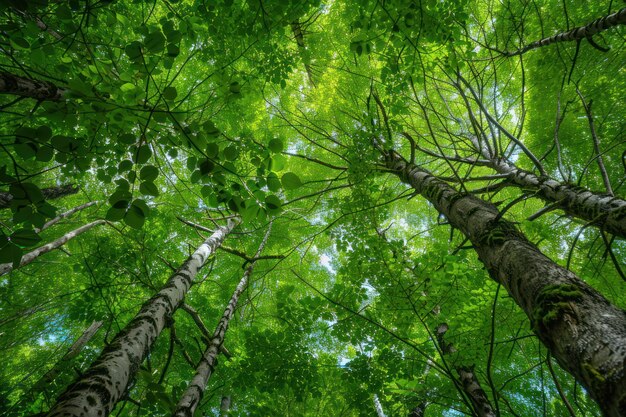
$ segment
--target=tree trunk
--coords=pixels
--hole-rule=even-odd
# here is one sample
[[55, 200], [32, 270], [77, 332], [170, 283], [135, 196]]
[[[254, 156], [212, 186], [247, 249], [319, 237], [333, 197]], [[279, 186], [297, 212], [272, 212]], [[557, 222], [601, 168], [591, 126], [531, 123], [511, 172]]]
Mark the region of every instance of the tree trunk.
[[228, 221], [227, 226], [218, 228], [181, 266], [170, 278], [161, 290], [144, 304], [138, 313], [104, 350], [100, 356], [84, 374], [62, 394], [47, 415], [51, 417], [55, 416], [106, 417], [125, 393], [128, 386], [159, 335], [174, 312], [178, 307], [191, 286], [198, 271], [238, 223], [238, 219]]
[[[45, 200], [57, 199], [65, 196], [75, 194], [78, 192], [79, 188], [72, 184], [67, 184], [57, 187], [52, 187], [41, 189], [41, 191]], [[5, 209], [11, 207], [11, 202], [13, 199], [13, 195], [7, 192], [0, 192], [0, 209]]]
[[[96, 226], [106, 223], [106, 220], [98, 220], [87, 224], [69, 232], [57, 239], [22, 256], [18, 268], [26, 265], [32, 262], [41, 255], [49, 252], [62, 246], [67, 242], [77, 236], [91, 229]], [[0, 264], [0, 276], [4, 275], [15, 269], [12, 263], [7, 263], [3, 264]]]
[[513, 56], [520, 55], [530, 50], [560, 42], [579, 41], [586, 38], [590, 39], [593, 35], [616, 26], [626, 24], [626, 7], [614, 13], [595, 20], [587, 25], [574, 28], [574, 29], [551, 36], [531, 43], [518, 50], [510, 52], [504, 52], [504, 56]]
[[210, 343], [204, 352], [199, 364], [196, 368], [196, 373], [180, 399], [173, 414], [176, 417], [192, 417], [203, 396], [208, 381], [217, 363], [217, 358], [230, 322], [238, 302], [239, 297], [246, 287], [250, 276], [256, 263], [256, 259], [260, 254], [266, 243], [271, 230], [271, 222], [270, 225], [253, 259], [254, 259], [246, 269], [231, 298], [214, 332]]
[[229, 396], [222, 396], [220, 406], [220, 410], [219, 417], [228, 417], [229, 415], [231, 404], [231, 397]]
[[379, 400], [378, 396], [375, 394], [374, 393], [373, 400], [375, 409], [378, 417], [386, 417], [382, 405]]
[[557, 208], [564, 210], [569, 215], [587, 221], [616, 236], [626, 239], [626, 200], [606, 194], [596, 193], [581, 187], [562, 183], [552, 179], [538, 176], [530, 172], [525, 171], [501, 159], [491, 159], [491, 167], [500, 173], [508, 175], [512, 182], [520, 187], [538, 191], [537, 195], [546, 202], [555, 204]]
[[73, 208], [61, 214], [45, 223], [41, 228], [35, 229], [35, 232], [38, 233], [52, 226], [57, 223], [61, 220], [68, 217], [77, 212], [94, 205], [98, 203], [97, 201], [92, 201], [79, 206]]
[[492, 408], [488, 398], [470, 367], [455, 367], [456, 370], [459, 375], [464, 390], [469, 397], [473, 405], [475, 410], [479, 417], [495, 417], [496, 415]]
[[83, 348], [99, 330], [103, 323], [100, 321], [94, 321], [71, 346], [63, 357], [45, 374], [34, 384], [29, 394], [32, 399], [35, 396], [44, 389], [46, 385], [52, 382], [67, 366], [70, 361], [77, 357]]
[[66, 89], [57, 87], [57, 86], [50, 82], [46, 81], [35, 80], [18, 76], [5, 72], [0, 72], [0, 94], [11, 94], [35, 99], [39, 100], [58, 101], [63, 98], [67, 91]]
[[438, 211], [446, 216], [451, 225], [460, 230], [472, 243], [480, 259], [493, 279], [502, 285], [529, 318], [535, 333], [563, 368], [574, 376], [587, 390], [606, 416], [617, 417], [626, 415], [626, 313], [613, 305], [598, 292], [578, 278], [575, 274], [559, 266], [544, 255], [519, 232], [511, 222], [500, 219], [500, 214], [494, 205], [468, 194], [458, 192], [428, 172], [406, 161], [395, 152], [391, 151], [385, 154], [387, 167], [431, 202]]

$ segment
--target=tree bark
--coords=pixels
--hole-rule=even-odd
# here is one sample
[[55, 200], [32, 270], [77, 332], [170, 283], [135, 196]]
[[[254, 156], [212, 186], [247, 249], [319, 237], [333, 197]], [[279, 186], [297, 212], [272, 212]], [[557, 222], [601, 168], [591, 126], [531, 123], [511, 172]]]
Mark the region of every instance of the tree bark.
[[68, 417], [106, 417], [125, 393], [130, 382], [138, 370], [140, 365], [148, 354], [156, 339], [180, 304], [191, 286], [198, 271], [238, 223], [238, 219], [229, 221], [226, 226], [218, 228], [181, 266], [170, 278], [161, 290], [144, 304], [138, 313], [104, 350], [100, 356], [84, 374], [62, 394], [47, 415], [51, 417], [61, 416]]
[[560, 42], [577, 41], [587, 38], [589, 38], [598, 33], [616, 26], [626, 24], [626, 7], [614, 13], [595, 20], [589, 24], [572, 29], [531, 43], [515, 51], [509, 51], [502, 53], [509, 57], [523, 54], [528, 51], [534, 49]]
[[29, 395], [32, 398], [44, 389], [46, 385], [50, 383], [67, 367], [68, 363], [76, 357], [102, 326], [103, 322], [99, 321], [94, 321], [83, 333], [70, 347], [65, 355], [45, 374], [33, 385]]
[[219, 417], [228, 417], [230, 411], [231, 403], [231, 397], [229, 396], [222, 396], [220, 406], [220, 410]]
[[[76, 194], [78, 191], [80, 189], [73, 184], [67, 184], [57, 187], [52, 187], [40, 189], [45, 199], [48, 200], [60, 198], [69, 195]], [[11, 207], [11, 202], [13, 199], [13, 195], [7, 192], [0, 192], [0, 209], [5, 209]]]
[[507, 175], [512, 182], [519, 187], [534, 190], [541, 199], [547, 202], [556, 204], [556, 208], [564, 210], [568, 215], [587, 221], [616, 236], [626, 239], [626, 200], [611, 195], [594, 192], [587, 189], [569, 184], [559, 182], [553, 179], [538, 176], [532, 173], [518, 168], [514, 165], [501, 159], [490, 159], [490, 166], [498, 172]]
[[[98, 220], [80, 227], [67, 233], [59, 238], [28, 253], [22, 256], [18, 268], [26, 265], [32, 262], [41, 255], [49, 252], [62, 246], [70, 240], [91, 229], [96, 226], [106, 223], [106, 220]], [[0, 276], [4, 275], [15, 269], [12, 263], [7, 263], [3, 264], [0, 264]]]
[[[249, 277], [253, 271], [256, 261], [255, 259], [246, 269], [233, 294], [214, 332], [210, 343], [204, 352], [199, 364], [196, 368], [196, 372], [190, 383], [180, 399], [173, 414], [174, 417], [192, 417], [197, 407], [201, 401], [208, 381], [212, 374], [217, 362], [217, 358], [230, 322], [236, 308], [240, 295], [245, 289], [247, 285]], [[257, 258], [265, 246], [271, 230], [271, 222], [270, 225], [253, 259]]]
[[455, 367], [460, 378], [463, 389], [469, 397], [473, 405], [475, 410], [479, 417], [495, 417], [496, 415], [492, 408], [488, 398], [470, 367]]
[[493, 280], [501, 284], [529, 318], [534, 332], [562, 367], [576, 378], [587, 390], [606, 416], [617, 417], [626, 415], [626, 314], [571, 272], [559, 266], [544, 255], [519, 232], [513, 224], [500, 218], [500, 214], [494, 205], [468, 194], [460, 193], [425, 170], [406, 161], [393, 150], [385, 154], [386, 167], [428, 199], [441, 214], [445, 215], [452, 226], [459, 229], [472, 243], [481, 261], [485, 266]]
[[35, 80], [18, 76], [10, 73], [0, 71], [0, 94], [10, 94], [39, 100], [56, 101], [62, 100], [67, 91], [66, 89], [58, 87], [51, 82], [47, 81]]

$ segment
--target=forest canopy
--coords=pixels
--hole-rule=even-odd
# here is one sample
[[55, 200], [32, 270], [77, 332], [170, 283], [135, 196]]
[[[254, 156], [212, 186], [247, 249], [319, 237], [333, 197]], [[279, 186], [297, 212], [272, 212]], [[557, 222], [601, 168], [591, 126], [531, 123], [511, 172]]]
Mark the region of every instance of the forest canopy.
[[0, 415], [13, 416], [438, 416], [626, 416], [626, 100], [626, 8], [617, 1], [439, 0], [0, 0], [0, 398]]

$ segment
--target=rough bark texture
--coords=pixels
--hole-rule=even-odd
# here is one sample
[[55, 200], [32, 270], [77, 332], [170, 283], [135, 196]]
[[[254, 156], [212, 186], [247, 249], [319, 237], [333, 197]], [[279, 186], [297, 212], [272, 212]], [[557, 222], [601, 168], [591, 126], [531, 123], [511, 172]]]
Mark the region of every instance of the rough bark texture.
[[491, 162], [490, 166], [500, 173], [508, 175], [511, 181], [520, 187], [537, 191], [537, 195], [546, 202], [555, 204], [569, 215], [591, 222], [612, 234], [626, 239], [626, 200], [606, 194], [596, 193], [584, 188], [562, 183], [552, 179], [538, 176], [534, 174], [520, 169], [502, 159], [496, 159]]
[[[20, 263], [18, 267], [24, 266], [32, 262], [41, 255], [49, 252], [62, 246], [67, 242], [77, 236], [91, 229], [96, 226], [106, 223], [106, 220], [98, 220], [87, 224], [67, 233], [59, 238], [28, 253], [22, 256]], [[9, 263], [0, 264], [0, 276], [9, 273], [14, 269], [13, 264]]]
[[476, 412], [479, 417], [495, 417], [496, 415], [492, 407], [486, 394], [482, 389], [476, 377], [471, 368], [465, 367], [457, 367], [456, 369], [461, 381], [464, 390], [470, 398]]
[[237, 221], [229, 220], [227, 226], [218, 228], [181, 266], [170, 278], [161, 290], [144, 304], [138, 313], [104, 350], [100, 356], [84, 374], [63, 393], [47, 415], [51, 417], [55, 416], [106, 417], [125, 393], [129, 384], [147, 355], [156, 339], [165, 326], [167, 321], [178, 307], [191, 286], [198, 271], [236, 225]]
[[33, 385], [30, 394], [31, 397], [42, 391], [46, 385], [53, 381], [63, 370], [67, 368], [69, 362], [73, 360], [81, 351], [86, 344], [90, 341], [100, 328], [104, 322], [98, 321], [94, 321], [83, 333], [70, 347], [65, 355], [45, 374]]
[[0, 72], [0, 93], [7, 94], [11, 94], [40, 100], [57, 101], [61, 100], [64, 96], [67, 90], [60, 88], [48, 81], [34, 80], [18, 76], [5, 72]]
[[[57, 187], [52, 187], [40, 189], [45, 199], [48, 200], [60, 198], [69, 195], [78, 193], [79, 188], [72, 184], [67, 184]], [[0, 192], [0, 209], [5, 209], [11, 207], [11, 202], [14, 196], [7, 192]]]
[[228, 417], [230, 411], [231, 403], [231, 397], [229, 396], [222, 396], [220, 406], [220, 412], [219, 417]]
[[598, 19], [584, 26], [577, 27], [571, 30], [557, 34], [553, 36], [533, 42], [516, 51], [508, 52], [503, 53], [507, 56], [514, 56], [522, 54], [530, 50], [560, 42], [576, 41], [591, 37], [598, 33], [616, 26], [626, 24], [626, 7], [616, 12]]
[[446, 216], [451, 225], [459, 229], [472, 243], [480, 259], [493, 279], [502, 285], [530, 319], [533, 330], [561, 366], [578, 380], [600, 406], [606, 416], [617, 417], [626, 415], [626, 315], [624, 311], [614, 306], [598, 292], [578, 278], [575, 274], [559, 266], [544, 255], [517, 230], [514, 225], [500, 218], [497, 208], [492, 204], [470, 195], [458, 192], [425, 170], [407, 162], [392, 150], [386, 154], [387, 167], [431, 202], [438, 211]]
[[[196, 372], [190, 383], [181, 397], [173, 414], [174, 417], [192, 417], [203, 396], [208, 381], [217, 363], [217, 358], [230, 322], [235, 310], [240, 296], [246, 287], [250, 276], [254, 268], [256, 261], [253, 261], [246, 269], [233, 294], [214, 332], [210, 343], [204, 352], [199, 364], [196, 368]], [[258, 257], [266, 243], [271, 227], [271, 223], [270, 226], [254, 258]]]

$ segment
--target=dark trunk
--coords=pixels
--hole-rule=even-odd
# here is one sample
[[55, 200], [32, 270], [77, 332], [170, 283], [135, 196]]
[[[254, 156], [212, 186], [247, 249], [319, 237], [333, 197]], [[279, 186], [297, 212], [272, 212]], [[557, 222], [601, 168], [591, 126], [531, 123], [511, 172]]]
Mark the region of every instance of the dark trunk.
[[480, 259], [493, 279], [502, 285], [530, 319], [533, 330], [562, 368], [572, 374], [598, 403], [606, 416], [617, 417], [626, 415], [626, 314], [571, 272], [559, 266], [544, 255], [518, 231], [513, 224], [500, 218], [500, 214], [494, 205], [473, 196], [457, 191], [425, 170], [407, 162], [392, 150], [386, 154], [386, 164], [388, 168], [430, 201], [439, 212], [446, 216], [451, 225], [461, 231], [472, 243]]
[[55, 84], [47, 81], [35, 80], [18, 76], [5, 72], [0, 72], [0, 94], [9, 94], [41, 100], [58, 101], [62, 99], [67, 91], [66, 89], [57, 87]]
[[[44, 199], [48, 200], [60, 198], [69, 195], [75, 194], [78, 192], [79, 188], [73, 184], [66, 184], [61, 186], [45, 188], [41, 189]], [[0, 209], [5, 209], [11, 207], [11, 202], [13, 199], [13, 195], [7, 192], [0, 192]]]

